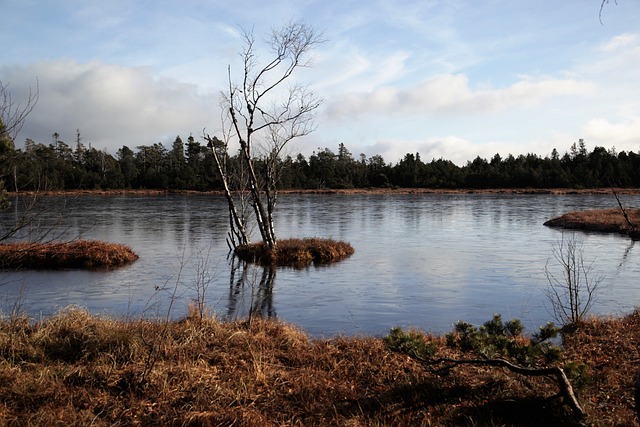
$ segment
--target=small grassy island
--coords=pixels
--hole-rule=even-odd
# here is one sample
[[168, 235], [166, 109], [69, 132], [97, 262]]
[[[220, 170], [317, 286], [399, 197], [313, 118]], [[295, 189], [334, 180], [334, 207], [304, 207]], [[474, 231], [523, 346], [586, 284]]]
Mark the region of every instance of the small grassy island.
[[[545, 226], [588, 231], [607, 232], [613, 232], [626, 234], [635, 239], [640, 239], [640, 220], [640, 209], [627, 209], [623, 212], [620, 208], [613, 208], [609, 209], [602, 209], [570, 212], [545, 222]], [[630, 223], [637, 227], [633, 228]]]
[[46, 269], [50, 270], [65, 269], [99, 269], [119, 267], [137, 260], [138, 256], [132, 249], [124, 245], [92, 240], [78, 240], [69, 242], [27, 243], [25, 242], [0, 244], [0, 270], [15, 270], [36, 269], [41, 270]]
[[281, 266], [305, 267], [315, 263], [317, 265], [337, 262], [346, 258], [354, 253], [353, 247], [348, 243], [331, 239], [309, 238], [299, 239], [295, 238], [279, 240], [275, 250], [270, 251], [263, 242], [238, 246], [235, 250], [235, 255], [242, 260], [257, 263], [264, 265]]

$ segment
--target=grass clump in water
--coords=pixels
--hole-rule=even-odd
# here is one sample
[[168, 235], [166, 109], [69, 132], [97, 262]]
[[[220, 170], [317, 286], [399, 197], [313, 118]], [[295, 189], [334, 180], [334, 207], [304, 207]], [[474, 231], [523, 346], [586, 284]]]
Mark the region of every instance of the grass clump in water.
[[62, 269], [97, 269], [118, 267], [133, 262], [138, 259], [138, 255], [128, 246], [100, 241], [88, 240], [79, 240], [68, 242], [28, 243], [24, 242], [0, 244], [0, 270], [45, 269], [49, 270]]
[[353, 247], [348, 243], [331, 239], [311, 238], [293, 238], [291, 239], [279, 240], [275, 249], [270, 251], [264, 243], [247, 244], [238, 246], [235, 250], [235, 255], [242, 260], [257, 263], [264, 265], [304, 267], [313, 264], [327, 264], [340, 261], [348, 257], [354, 253]]
[[599, 209], [569, 212], [545, 222], [544, 225], [551, 227], [603, 232], [616, 232], [629, 234], [633, 237], [640, 237], [637, 234], [638, 230], [633, 230], [629, 224], [629, 221], [637, 227], [640, 223], [640, 209], [626, 209], [627, 219], [622, 210], [617, 208], [610, 209]]

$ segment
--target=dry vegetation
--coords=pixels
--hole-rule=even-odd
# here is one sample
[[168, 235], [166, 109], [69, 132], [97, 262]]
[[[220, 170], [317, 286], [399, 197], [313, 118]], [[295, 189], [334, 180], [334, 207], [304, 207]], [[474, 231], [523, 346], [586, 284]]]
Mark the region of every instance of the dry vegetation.
[[330, 239], [310, 238], [299, 239], [293, 238], [278, 241], [276, 250], [270, 252], [264, 242], [239, 246], [235, 249], [235, 253], [240, 259], [265, 265], [269, 265], [303, 267], [313, 264], [326, 264], [339, 261], [353, 254], [355, 249], [348, 243]]
[[[365, 426], [387, 425], [572, 425], [571, 412], [554, 396], [558, 387], [549, 379], [522, 377], [500, 368], [461, 366], [443, 374], [430, 373], [411, 358], [389, 350], [382, 339], [369, 337], [340, 337], [314, 340], [294, 327], [272, 320], [255, 319], [227, 324], [195, 313], [181, 321], [167, 323], [142, 319], [126, 321], [95, 317], [80, 309], [68, 308], [50, 319], [35, 323], [22, 316], [12, 316], [0, 321], [0, 425], [200, 425], [240, 426], [323, 425]], [[640, 336], [640, 314], [634, 313], [622, 319], [593, 319], [573, 329], [567, 337], [563, 361], [587, 414], [586, 425], [635, 425], [632, 397]], [[465, 355], [446, 347], [444, 337], [426, 336], [442, 356], [461, 357]]]
[[132, 262], [138, 259], [138, 255], [128, 247], [123, 245], [99, 241], [79, 240], [68, 242], [30, 243], [24, 242], [0, 244], [0, 270], [39, 269], [96, 269], [118, 267]]
[[[621, 209], [616, 208], [606, 209], [579, 211], [570, 212], [556, 218], [551, 219], [543, 224], [548, 226], [591, 231], [608, 232], [617, 232], [625, 234], [630, 234], [633, 238], [638, 235], [631, 228]], [[625, 209], [630, 222], [636, 226], [636, 228], [640, 227], [640, 209]]]

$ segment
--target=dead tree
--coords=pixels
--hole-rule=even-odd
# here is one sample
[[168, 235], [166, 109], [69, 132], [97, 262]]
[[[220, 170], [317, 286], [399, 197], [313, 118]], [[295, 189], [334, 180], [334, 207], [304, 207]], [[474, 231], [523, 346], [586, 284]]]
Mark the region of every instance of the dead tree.
[[[0, 81], [0, 167], [5, 163], [10, 164], [15, 153], [14, 141], [25, 123], [27, 117], [32, 111], [37, 103], [39, 95], [39, 89], [37, 85], [35, 92], [29, 91], [26, 101], [22, 104], [15, 102], [9, 89], [7, 84]], [[10, 171], [0, 169], [0, 209], [6, 209], [9, 205], [6, 194], [3, 177]], [[13, 168], [14, 178], [16, 173], [15, 168]]]
[[595, 300], [598, 287], [605, 277], [594, 272], [594, 262], [587, 264], [584, 260], [581, 243], [574, 234], [565, 239], [564, 232], [553, 252], [554, 257], [558, 264], [560, 271], [556, 276], [549, 267], [549, 261], [545, 267], [545, 273], [550, 286], [545, 291], [556, 320], [562, 324], [571, 324], [580, 322], [589, 311]]
[[223, 160], [229, 157], [229, 140], [225, 138], [222, 144], [215, 138], [205, 133], [204, 137], [210, 147], [217, 145], [219, 149], [213, 156], [222, 179], [229, 207], [230, 221], [236, 239], [232, 239], [232, 246], [250, 242], [248, 216], [242, 215], [234, 198], [239, 194], [248, 196], [252, 210], [252, 217], [265, 245], [272, 251], [277, 245], [273, 217], [277, 199], [278, 170], [276, 166], [283, 149], [292, 139], [304, 136], [315, 130], [314, 121], [315, 112], [322, 102], [305, 86], [294, 84], [285, 89], [281, 86], [291, 80], [295, 70], [311, 66], [310, 51], [323, 41], [322, 36], [313, 28], [300, 21], [294, 21], [272, 31], [266, 43], [272, 55], [271, 59], [262, 66], [258, 65], [255, 38], [252, 31], [242, 30], [244, 45], [241, 55], [243, 64], [242, 80], [238, 83], [233, 81], [229, 67], [229, 88], [222, 95], [225, 112], [228, 116], [228, 128], [223, 132], [232, 140], [238, 143], [242, 177], [234, 176]]

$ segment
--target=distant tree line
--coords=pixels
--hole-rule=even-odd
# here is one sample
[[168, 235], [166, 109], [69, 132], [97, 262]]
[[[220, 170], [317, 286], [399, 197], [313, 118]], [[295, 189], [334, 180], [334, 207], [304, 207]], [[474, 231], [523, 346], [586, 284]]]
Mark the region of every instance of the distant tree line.
[[[278, 189], [338, 189], [386, 187], [452, 189], [459, 188], [483, 189], [488, 188], [565, 188], [640, 187], [640, 154], [596, 147], [589, 153], [583, 140], [578, 140], [561, 156], [555, 148], [549, 156], [542, 157], [535, 154], [501, 157], [498, 153], [488, 160], [478, 156], [462, 167], [442, 158], [424, 162], [418, 153], [407, 153], [397, 164], [386, 163], [381, 155], [367, 157], [361, 153], [356, 159], [344, 144], [340, 143], [336, 152], [328, 148], [320, 149], [307, 158], [300, 154], [279, 159], [281, 172]], [[79, 129], [72, 144], [61, 141], [59, 134], [53, 133], [51, 144], [41, 144], [27, 138], [23, 149], [5, 147], [0, 160], [0, 174], [8, 191], [99, 189], [152, 189], [205, 191], [222, 189], [222, 182], [214, 163], [211, 146], [203, 145], [190, 135], [185, 143], [178, 135], [169, 148], [160, 143], [138, 146], [132, 149], [124, 145], [113, 155], [85, 144]], [[240, 162], [238, 155], [227, 158], [229, 165]], [[266, 167], [258, 159], [257, 167]]]

